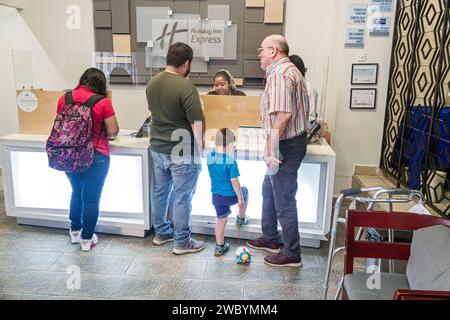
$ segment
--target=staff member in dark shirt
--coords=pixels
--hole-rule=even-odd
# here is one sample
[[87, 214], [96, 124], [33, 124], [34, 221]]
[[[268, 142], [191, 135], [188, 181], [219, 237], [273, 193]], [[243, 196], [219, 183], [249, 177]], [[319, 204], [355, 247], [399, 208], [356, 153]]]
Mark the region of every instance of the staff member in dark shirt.
[[233, 78], [228, 70], [222, 69], [215, 74], [214, 81], [214, 90], [209, 92], [208, 95], [228, 95], [243, 96], [247, 96], [244, 92], [237, 90], [235, 83]]

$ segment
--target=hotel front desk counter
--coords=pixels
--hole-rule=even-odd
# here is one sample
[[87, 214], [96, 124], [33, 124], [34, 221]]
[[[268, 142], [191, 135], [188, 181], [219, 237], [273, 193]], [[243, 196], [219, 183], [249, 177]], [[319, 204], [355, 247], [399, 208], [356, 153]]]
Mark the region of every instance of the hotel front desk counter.
[[[68, 228], [68, 213], [71, 191], [70, 185], [64, 173], [49, 168], [45, 147], [47, 136], [41, 135], [15, 134], [0, 138], [0, 163], [2, 170], [6, 212], [8, 216], [16, 217], [18, 224], [43, 226], [61, 228]], [[97, 232], [144, 237], [151, 228], [150, 202], [152, 167], [152, 162], [149, 153], [149, 138], [132, 138], [128, 132], [122, 132], [117, 141], [111, 143], [111, 163], [101, 199]], [[330, 228], [331, 212], [335, 165], [335, 154], [327, 142], [320, 145], [309, 145], [306, 157], [299, 170], [299, 189], [297, 195], [299, 217], [302, 246], [320, 247], [320, 241], [325, 240]], [[261, 234], [260, 224], [262, 203], [262, 187], [266, 166], [261, 156], [261, 148], [243, 150], [238, 144], [238, 164], [241, 175], [240, 179], [241, 185], [249, 188], [249, 202], [247, 213], [250, 218], [250, 224], [241, 228], [240, 233], [234, 225], [237, 209], [233, 208], [225, 234], [231, 237], [254, 238]], [[210, 180], [204, 157], [202, 163], [203, 167], [193, 200], [191, 222], [193, 233], [214, 234], [215, 212], [211, 203]]]

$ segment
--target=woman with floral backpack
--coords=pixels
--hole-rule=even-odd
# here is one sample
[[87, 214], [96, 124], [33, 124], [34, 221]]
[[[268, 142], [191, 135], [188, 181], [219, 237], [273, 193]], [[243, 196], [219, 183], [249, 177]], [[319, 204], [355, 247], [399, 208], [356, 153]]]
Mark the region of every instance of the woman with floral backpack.
[[81, 243], [82, 251], [90, 251], [98, 242], [98, 238], [94, 232], [98, 220], [100, 200], [105, 180], [109, 171], [110, 159], [110, 153], [108, 137], [118, 136], [119, 128], [114, 109], [107, 95], [106, 77], [102, 71], [91, 67], [83, 73], [77, 87], [60, 98], [57, 108], [57, 116], [50, 136], [47, 142], [47, 151], [50, 167], [60, 171], [64, 171], [70, 182], [72, 189], [70, 205], [70, 234], [71, 242], [75, 244]]

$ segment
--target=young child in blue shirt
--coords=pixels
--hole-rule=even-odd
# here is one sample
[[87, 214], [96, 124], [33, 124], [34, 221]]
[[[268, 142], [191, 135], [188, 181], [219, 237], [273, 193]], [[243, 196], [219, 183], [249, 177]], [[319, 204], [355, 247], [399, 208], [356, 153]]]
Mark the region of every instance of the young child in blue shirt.
[[223, 128], [218, 131], [216, 135], [215, 151], [208, 154], [207, 161], [208, 169], [211, 180], [212, 190], [212, 202], [215, 208], [217, 216], [217, 221], [215, 231], [216, 241], [215, 256], [220, 256], [229, 250], [230, 244], [225, 242], [224, 237], [225, 228], [231, 211], [230, 207], [238, 203], [239, 209], [239, 213], [236, 222], [238, 226], [248, 224], [249, 220], [245, 213], [248, 205], [248, 189], [240, 186], [239, 177], [240, 175], [237, 163], [233, 156], [234, 150], [235, 136], [231, 129]]

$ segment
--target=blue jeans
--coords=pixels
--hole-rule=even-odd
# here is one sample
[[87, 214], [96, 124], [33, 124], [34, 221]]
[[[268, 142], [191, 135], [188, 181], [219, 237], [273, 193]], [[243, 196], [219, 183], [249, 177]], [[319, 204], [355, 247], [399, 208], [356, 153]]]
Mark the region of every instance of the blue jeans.
[[[171, 155], [151, 151], [152, 161], [153, 159], [154, 175], [151, 197], [151, 206], [153, 225], [157, 235], [164, 238], [173, 236], [175, 245], [178, 246], [185, 246], [190, 239], [191, 234], [190, 223], [190, 218], [192, 207], [192, 198], [195, 192], [198, 177], [201, 171], [201, 164], [196, 164], [176, 163], [172, 162]], [[173, 228], [171, 222], [167, 219], [167, 215], [169, 204], [173, 205]]]
[[262, 223], [263, 239], [266, 241], [279, 244], [280, 240], [277, 224], [278, 220], [282, 228], [282, 236], [284, 244], [283, 253], [293, 259], [301, 256], [300, 242], [300, 237], [298, 227], [298, 217], [296, 195], [298, 188], [298, 170], [306, 154], [307, 145], [306, 134], [301, 135], [301, 136], [286, 140], [281, 140], [279, 144], [280, 157], [281, 162], [278, 172], [274, 175], [266, 175], [263, 183], [262, 192], [263, 196]]
[[71, 229], [74, 231], [78, 231], [82, 229], [82, 239], [88, 240], [92, 238], [98, 220], [99, 212], [99, 205], [104, 183], [108, 173], [110, 164], [110, 157], [104, 155], [96, 151], [95, 152], [95, 157], [91, 166], [87, 172], [81, 173], [66, 173], [72, 188], [72, 192], [70, 206], [70, 213]]

